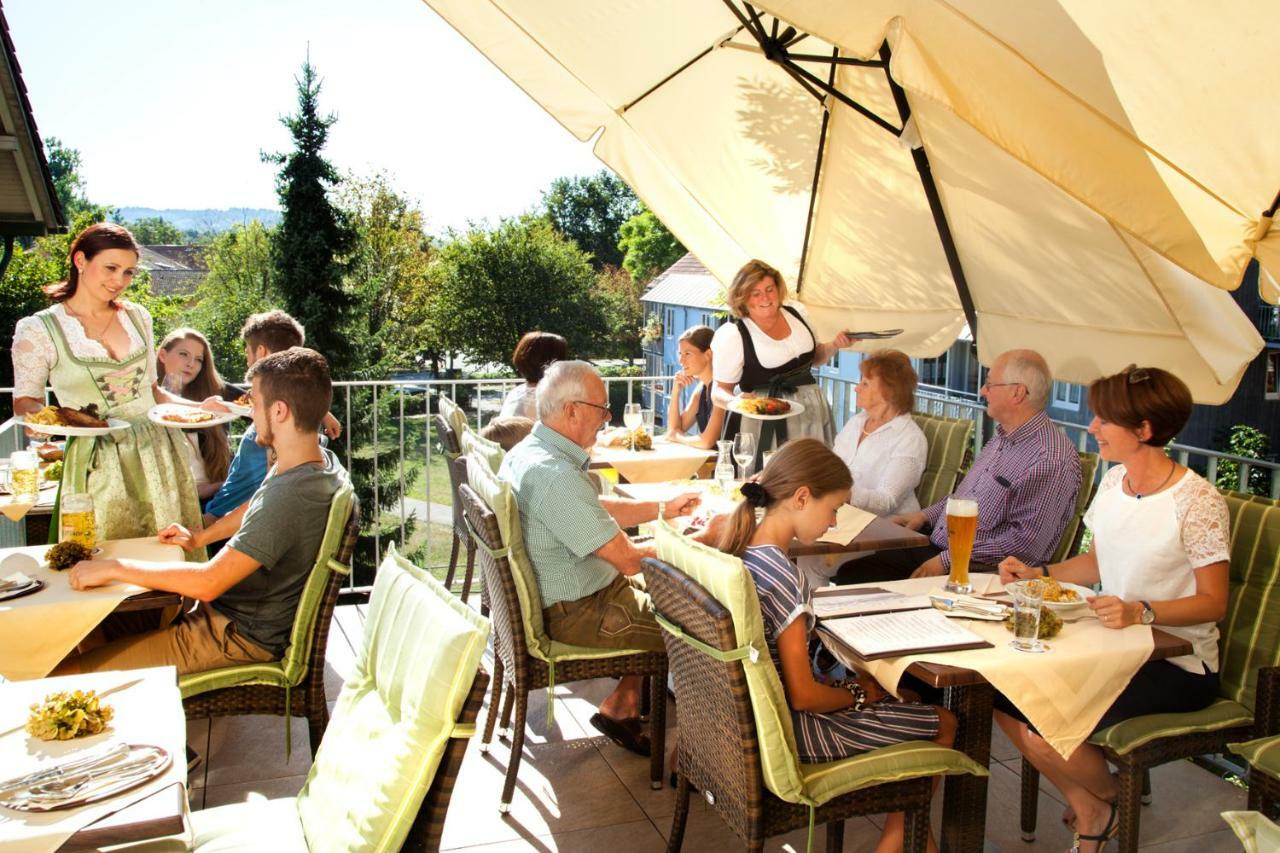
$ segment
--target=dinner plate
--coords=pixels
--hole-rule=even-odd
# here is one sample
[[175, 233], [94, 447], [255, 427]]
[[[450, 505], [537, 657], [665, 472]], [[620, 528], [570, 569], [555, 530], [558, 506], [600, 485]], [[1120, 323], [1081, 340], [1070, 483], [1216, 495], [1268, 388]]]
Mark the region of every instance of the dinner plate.
[[39, 579], [33, 578], [30, 583], [0, 591], [0, 602], [23, 597], [37, 592], [45, 586], [44, 582]]
[[[1063, 611], [1070, 610], [1087, 605], [1086, 597], [1093, 597], [1097, 594], [1092, 589], [1075, 584], [1059, 581], [1059, 585], [1063, 588], [1074, 591], [1080, 596], [1077, 601], [1062, 602], [1044, 601], [1042, 605], [1056, 611]], [[1006, 585], [1006, 590], [1012, 594], [1014, 588], [1026, 581], [1018, 581]]]
[[[186, 429], [204, 429], [228, 423], [236, 420], [237, 415], [230, 412], [224, 413], [218, 413], [180, 404], [167, 403], [154, 406], [148, 412], [148, 419], [152, 422], [167, 428]], [[188, 416], [195, 413], [200, 413], [211, 415], [210, 419], [194, 423], [185, 423], [177, 421], [167, 420], [165, 416]]]
[[730, 405], [729, 409], [745, 417], [764, 421], [773, 420], [781, 420], [801, 414], [805, 411], [805, 406], [801, 403], [791, 400], [787, 400], [791, 408], [787, 413], [774, 415], [760, 414], [751, 413], [740, 408], [740, 403], [743, 398], [736, 398]]
[[37, 433], [70, 437], [99, 436], [112, 432], [131, 428], [129, 422], [116, 418], [107, 418], [108, 427], [82, 427], [53, 424], [35, 424], [27, 422], [24, 417], [18, 422], [25, 427]]

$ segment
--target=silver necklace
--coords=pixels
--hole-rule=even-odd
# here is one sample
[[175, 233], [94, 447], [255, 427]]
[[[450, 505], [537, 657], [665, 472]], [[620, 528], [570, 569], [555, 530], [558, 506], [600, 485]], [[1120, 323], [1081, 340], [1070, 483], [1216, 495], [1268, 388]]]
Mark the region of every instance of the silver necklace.
[[[1177, 463], [1170, 460], [1171, 466], [1168, 473], [1158, 486], [1146, 493], [1147, 496], [1160, 491], [1169, 480], [1176, 469]], [[1141, 500], [1145, 496], [1141, 493], [1139, 493], [1132, 483], [1127, 473], [1124, 479], [1126, 485], [1130, 492], [1137, 500]]]

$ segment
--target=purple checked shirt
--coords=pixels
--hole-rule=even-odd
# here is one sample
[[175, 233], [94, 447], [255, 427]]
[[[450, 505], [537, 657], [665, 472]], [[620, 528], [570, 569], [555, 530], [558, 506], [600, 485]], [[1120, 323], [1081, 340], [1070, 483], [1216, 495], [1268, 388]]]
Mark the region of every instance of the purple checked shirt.
[[[955, 496], [977, 500], [979, 507], [979, 524], [971, 561], [994, 564], [1011, 555], [1031, 565], [1042, 565], [1050, 558], [1072, 514], [1082, 480], [1077, 450], [1053, 424], [1043, 411], [1009, 434], [997, 426], [996, 435], [985, 445], [955, 492]], [[941, 551], [943, 567], [950, 569], [944, 498], [923, 511], [931, 528], [930, 542]]]

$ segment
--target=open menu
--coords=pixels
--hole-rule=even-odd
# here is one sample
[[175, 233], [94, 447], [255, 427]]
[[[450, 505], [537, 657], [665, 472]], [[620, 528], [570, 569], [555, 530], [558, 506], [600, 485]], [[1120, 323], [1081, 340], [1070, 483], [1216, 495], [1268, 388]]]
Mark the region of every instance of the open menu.
[[937, 610], [928, 609], [824, 620], [819, 628], [865, 661], [928, 652], [983, 648], [988, 648], [992, 645], [978, 635], [959, 625]]
[[816, 618], [821, 620], [850, 616], [861, 616], [900, 611], [923, 609], [933, 606], [928, 595], [907, 595], [877, 587], [851, 586], [830, 586], [814, 591], [812, 595], [812, 607]]
[[818, 538], [818, 542], [825, 542], [846, 546], [877, 518], [874, 514], [848, 504], [843, 504], [838, 508], [836, 524]]

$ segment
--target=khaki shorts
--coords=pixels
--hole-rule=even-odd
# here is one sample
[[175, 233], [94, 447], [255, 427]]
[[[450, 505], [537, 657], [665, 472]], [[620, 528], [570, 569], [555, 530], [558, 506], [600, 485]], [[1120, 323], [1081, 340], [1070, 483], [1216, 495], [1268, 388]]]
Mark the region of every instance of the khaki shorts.
[[273, 661], [278, 657], [242, 636], [228, 618], [205, 603], [198, 603], [194, 609], [166, 628], [121, 638], [81, 655], [72, 655], [61, 663], [52, 675], [111, 670], [136, 669], [157, 666], [174, 665], [180, 674], [203, 672], [228, 666]]
[[544, 610], [544, 619], [548, 635], [553, 639], [566, 644], [587, 647], [665, 652], [661, 629], [654, 618], [652, 605], [641, 576], [618, 575], [611, 584], [584, 598], [555, 604]]

